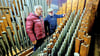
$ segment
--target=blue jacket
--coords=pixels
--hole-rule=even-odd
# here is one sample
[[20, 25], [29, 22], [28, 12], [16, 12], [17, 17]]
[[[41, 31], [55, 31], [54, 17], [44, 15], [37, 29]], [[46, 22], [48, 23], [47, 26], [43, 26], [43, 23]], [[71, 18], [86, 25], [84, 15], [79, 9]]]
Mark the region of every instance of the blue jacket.
[[57, 18], [62, 18], [63, 16], [63, 14], [59, 15], [54, 14], [53, 16], [47, 15], [47, 16], [44, 20], [45, 23], [46, 21], [45, 25], [47, 25], [49, 29], [49, 34], [50, 34], [54, 33], [56, 28], [57, 28]]

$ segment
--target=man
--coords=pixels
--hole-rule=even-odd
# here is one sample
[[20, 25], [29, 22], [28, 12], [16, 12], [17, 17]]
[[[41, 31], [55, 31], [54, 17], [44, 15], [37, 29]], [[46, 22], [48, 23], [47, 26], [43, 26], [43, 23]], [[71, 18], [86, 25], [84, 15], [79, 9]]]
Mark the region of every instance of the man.
[[30, 13], [26, 20], [26, 31], [30, 39], [34, 45], [34, 51], [41, 45], [44, 40], [45, 36], [45, 30], [44, 25], [44, 21], [42, 17], [42, 11], [43, 13], [42, 8], [40, 5], [38, 5], [34, 7], [34, 11], [36, 11], [34, 13]]
[[[45, 21], [46, 33], [50, 33], [48, 34], [50, 35], [54, 33], [56, 28], [57, 28], [57, 18], [61, 18], [65, 16], [65, 14], [57, 15], [53, 13], [53, 9], [51, 8], [48, 9], [48, 14], [44, 21]], [[48, 31], [47, 29], [48, 27]]]

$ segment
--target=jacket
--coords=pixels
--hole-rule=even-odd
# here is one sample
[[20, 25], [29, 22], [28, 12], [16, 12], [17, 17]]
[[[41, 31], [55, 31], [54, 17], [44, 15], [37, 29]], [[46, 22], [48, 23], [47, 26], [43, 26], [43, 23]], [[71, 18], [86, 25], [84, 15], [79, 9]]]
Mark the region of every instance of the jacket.
[[[45, 21], [47, 25], [48, 23], [49, 32], [48, 30], [49, 34], [50, 34], [54, 33], [56, 28], [57, 28], [57, 18], [62, 18], [63, 16], [63, 14], [59, 15], [54, 14], [53, 16], [47, 15], [47, 16], [44, 21], [44, 23]], [[46, 27], [47, 27], [47, 26], [46, 25]]]
[[41, 39], [45, 37], [45, 33], [44, 22], [43, 18], [40, 17], [32, 13], [30, 13], [26, 20], [26, 31], [31, 41], [33, 41]]

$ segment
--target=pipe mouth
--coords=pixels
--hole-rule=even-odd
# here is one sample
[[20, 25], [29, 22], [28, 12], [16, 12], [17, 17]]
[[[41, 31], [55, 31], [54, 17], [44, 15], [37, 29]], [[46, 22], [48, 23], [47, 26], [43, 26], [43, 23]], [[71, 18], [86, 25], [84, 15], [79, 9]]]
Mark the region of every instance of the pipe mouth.
[[3, 22], [3, 20], [0, 20], [0, 22]]
[[74, 56], [79, 56], [79, 53], [74, 53]]
[[3, 31], [2, 34], [7, 34], [7, 32], [5, 31]]
[[0, 38], [1, 39], [3, 39], [1, 35]]
[[2, 17], [2, 19], [6, 19], [6, 17]]

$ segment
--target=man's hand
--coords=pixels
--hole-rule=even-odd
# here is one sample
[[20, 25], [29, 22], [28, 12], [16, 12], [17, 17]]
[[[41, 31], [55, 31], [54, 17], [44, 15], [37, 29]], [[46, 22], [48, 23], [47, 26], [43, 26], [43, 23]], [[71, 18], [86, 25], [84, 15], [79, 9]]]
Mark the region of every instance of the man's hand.
[[64, 17], [66, 14], [63, 14]]
[[36, 40], [32, 42], [34, 45], [37, 43], [37, 40]]
[[46, 34], [49, 35], [49, 33]]

